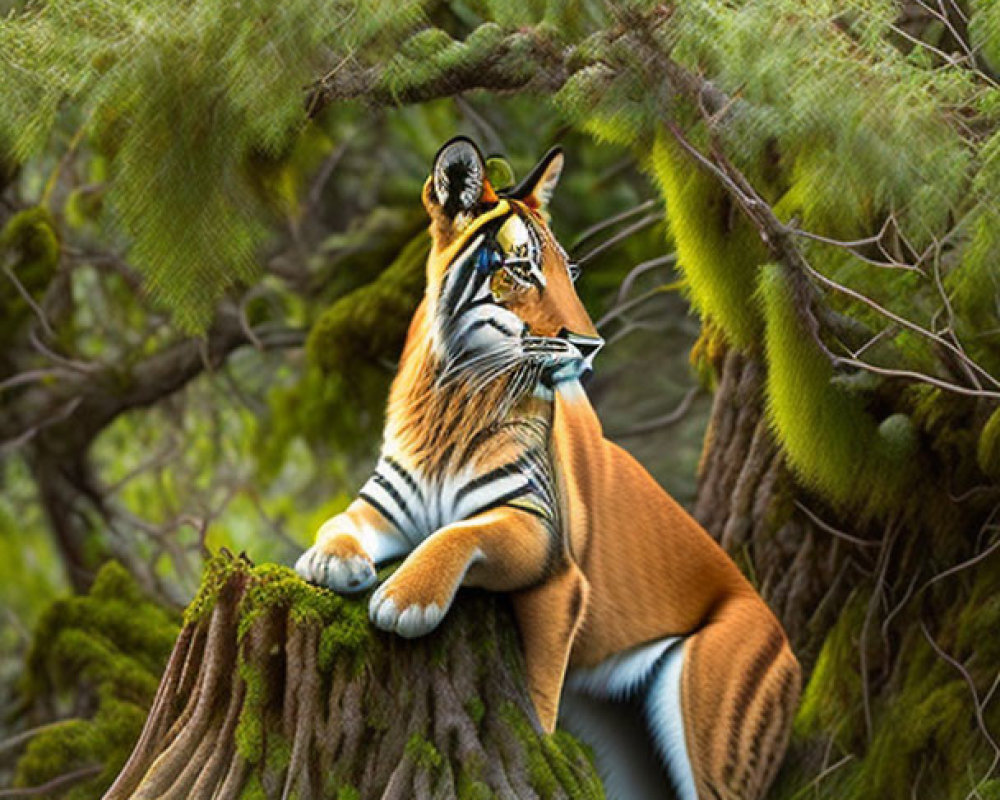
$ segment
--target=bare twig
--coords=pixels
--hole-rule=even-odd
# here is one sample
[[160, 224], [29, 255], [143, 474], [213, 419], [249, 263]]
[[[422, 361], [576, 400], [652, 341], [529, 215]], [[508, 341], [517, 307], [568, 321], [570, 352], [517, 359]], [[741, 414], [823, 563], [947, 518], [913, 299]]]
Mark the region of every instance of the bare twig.
[[651, 198], [621, 213], [614, 215], [587, 228], [578, 236], [569, 249], [571, 253], [577, 251], [581, 245], [590, 240], [595, 235], [628, 219], [656, 208], [659, 204], [657, 200]]
[[662, 216], [657, 212], [643, 217], [602, 242], [578, 258], [575, 263], [580, 266], [605, 252], [634, 234], [662, 221]]
[[793, 795], [791, 800], [799, 800], [799, 798], [805, 797], [808, 792], [817, 786], [832, 773], [844, 766], [856, 757], [849, 753], [833, 764], [826, 768]]
[[921, 593], [935, 583], [945, 578], [955, 574], [979, 563], [984, 560], [1000, 548], [1000, 537], [990, 547], [975, 556], [949, 568], [931, 578], [920, 588], [919, 592]]
[[22, 283], [12, 268], [5, 263], [3, 267], [3, 272], [13, 285], [18, 293], [35, 315], [47, 337], [51, 339], [55, 338], [54, 333], [45, 313]]
[[986, 772], [986, 776], [990, 776], [1000, 760], [1000, 748], [990, 732], [984, 720], [983, 705], [980, 700], [974, 681], [968, 671], [962, 663], [944, 651], [930, 633], [921, 618], [920, 625], [923, 633], [928, 642], [937, 654], [941, 658], [958, 671], [969, 688], [972, 697], [977, 724], [983, 736], [992, 748], [994, 755], [992, 762]]
[[968, 356], [963, 349], [957, 346], [947, 339], [891, 311], [865, 295], [841, 284], [827, 277], [809, 265], [804, 264], [808, 274], [824, 287], [850, 298], [867, 306], [878, 313], [904, 328], [931, 340], [952, 352], [956, 356], [967, 363], [970, 367], [996, 387], [1000, 389], [1000, 382]]
[[4, 800], [12, 800], [16, 798], [23, 798], [43, 796], [64, 788], [87, 778], [95, 776], [102, 771], [103, 766], [99, 764], [93, 764], [61, 775], [41, 785], [35, 787], [15, 788], [0, 790], [0, 797]]
[[599, 331], [617, 318], [633, 310], [652, 299], [663, 294], [675, 291], [683, 285], [680, 281], [671, 283], [659, 285], [640, 295], [620, 305], [615, 305], [605, 314], [595, 322], [595, 326]]
[[808, 517], [816, 526], [835, 537], [849, 542], [860, 547], [879, 547], [883, 542], [866, 540], [852, 535], [838, 529], [823, 520], [800, 501], [796, 499], [793, 504]]
[[671, 265], [675, 263], [677, 257], [675, 253], [665, 255], [642, 262], [631, 269], [621, 283], [612, 308], [624, 302], [630, 293], [634, 284], [641, 276], [654, 269], [663, 266]]
[[76, 719], [63, 719], [30, 728], [6, 739], [0, 743], [0, 754], [19, 748], [36, 736], [45, 732], [56, 729], [68, 722], [74, 722], [79, 721]]
[[619, 432], [612, 432], [608, 434], [610, 439], [625, 438], [650, 432], [674, 424], [682, 419], [688, 412], [694, 400], [700, 392], [700, 387], [695, 386], [689, 389], [678, 404], [673, 410], [662, 416], [635, 425]]
[[868, 630], [874, 615], [877, 597], [882, 594], [891, 553], [899, 530], [898, 524], [891, 524], [889, 530], [883, 540], [876, 567], [876, 575], [875, 588], [869, 601], [859, 637], [860, 676], [862, 685], [862, 696], [867, 742], [871, 741], [873, 733], [873, 727], [868, 669]]

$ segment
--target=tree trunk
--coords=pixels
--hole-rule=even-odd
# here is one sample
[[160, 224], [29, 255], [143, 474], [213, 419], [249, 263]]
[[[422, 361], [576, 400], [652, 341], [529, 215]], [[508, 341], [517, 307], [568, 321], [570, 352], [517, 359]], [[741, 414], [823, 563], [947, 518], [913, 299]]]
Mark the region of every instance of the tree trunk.
[[199, 596], [191, 605], [138, 744], [105, 798], [232, 798], [244, 796], [275, 798], [445, 798], [464, 797], [572, 798], [603, 797], [601, 784], [584, 749], [566, 734], [542, 735], [527, 693], [513, 620], [501, 595], [464, 591], [438, 632], [412, 642], [375, 631], [368, 623], [366, 599], [346, 599], [307, 585], [285, 567], [254, 566], [224, 554], [211, 562]]
[[[718, 381], [699, 471], [698, 494], [693, 514], [754, 580], [762, 595], [782, 622], [799, 657], [808, 668], [816, 657], [824, 635], [836, 618], [838, 604], [850, 590], [849, 581], [844, 580], [847, 570], [856, 566], [848, 546], [828, 529], [837, 525], [836, 517], [821, 501], [795, 482], [775, 441], [764, 412], [763, 386], [766, 368], [761, 358], [729, 350], [715, 363]], [[833, 523], [824, 530], [815, 519]]]

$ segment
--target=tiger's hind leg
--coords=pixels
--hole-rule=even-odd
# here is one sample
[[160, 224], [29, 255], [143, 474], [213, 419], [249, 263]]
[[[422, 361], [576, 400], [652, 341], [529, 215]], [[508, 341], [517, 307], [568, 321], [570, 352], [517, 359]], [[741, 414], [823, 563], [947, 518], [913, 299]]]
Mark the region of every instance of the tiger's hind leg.
[[681, 800], [757, 800], [763, 796], [777, 772], [786, 747], [800, 689], [800, 670], [778, 622], [759, 597], [743, 597], [726, 601], [706, 625], [686, 639], [682, 647], [669, 650], [658, 663], [647, 688], [644, 705], [655, 744], [668, 769]]
[[608, 800], [663, 800], [674, 797], [667, 789], [672, 782], [651, 739], [645, 720], [644, 705], [648, 687], [662, 659], [673, 650], [680, 651], [683, 639], [671, 636], [612, 656], [594, 667], [573, 669], [568, 678], [560, 707], [560, 724], [591, 747]]
[[[725, 602], [702, 628], [686, 637], [669, 637], [617, 655], [594, 667], [571, 672], [564, 701], [567, 726], [594, 746], [599, 772], [608, 783], [609, 795], [632, 800], [662, 798], [664, 782], [671, 784], [677, 800], [757, 800], [763, 796], [779, 768], [799, 695], [800, 671], [779, 624], [760, 598], [745, 596]], [[570, 692], [580, 692], [594, 700], [632, 703], [645, 721], [655, 755], [665, 771], [658, 791], [635, 787], [637, 748], [633, 743], [625, 753], [611, 745], [621, 723], [616, 709], [606, 709], [596, 717], [592, 706], [575, 709]], [[613, 786], [627, 787], [613, 795]], [[631, 783], [623, 783], [621, 776], [626, 774]]]

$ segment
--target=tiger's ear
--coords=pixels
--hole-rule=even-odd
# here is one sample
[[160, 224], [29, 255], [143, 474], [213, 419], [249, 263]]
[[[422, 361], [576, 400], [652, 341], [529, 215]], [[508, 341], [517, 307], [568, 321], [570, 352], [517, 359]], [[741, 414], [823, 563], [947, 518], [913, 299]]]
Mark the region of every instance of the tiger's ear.
[[545, 212], [560, 177], [564, 164], [564, 156], [561, 147], [554, 147], [548, 152], [527, 176], [516, 186], [504, 194], [520, 200], [530, 207], [540, 212]]
[[486, 176], [485, 161], [478, 147], [469, 139], [459, 135], [446, 143], [438, 152], [435, 158], [431, 178], [431, 200], [439, 205], [450, 219], [461, 212], [467, 212], [482, 202], [495, 202], [497, 197]]

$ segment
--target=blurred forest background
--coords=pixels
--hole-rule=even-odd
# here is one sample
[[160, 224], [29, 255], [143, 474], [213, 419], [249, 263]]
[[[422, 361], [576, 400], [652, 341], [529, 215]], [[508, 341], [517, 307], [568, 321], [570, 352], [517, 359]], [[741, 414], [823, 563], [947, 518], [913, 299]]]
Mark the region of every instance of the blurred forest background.
[[376, 457], [385, 397], [409, 318], [420, 297], [428, 242], [419, 194], [438, 146], [464, 132], [522, 176], [552, 144], [562, 143], [569, 162], [551, 207], [554, 232], [584, 270], [577, 287], [607, 343], [589, 390], [609, 436], [624, 445], [723, 543], [783, 620], [808, 676], [791, 750], [775, 798], [1000, 798], [1000, 176], [1000, 4], [989, 0], [679, 0], [675, 2], [428, 0], [373, 1], [73, 0], [0, 3], [0, 416], [0, 784], [52, 785], [50, 796], [99, 797], [130, 751], [209, 550], [245, 551], [257, 562], [291, 563], [323, 520], [348, 504]]

